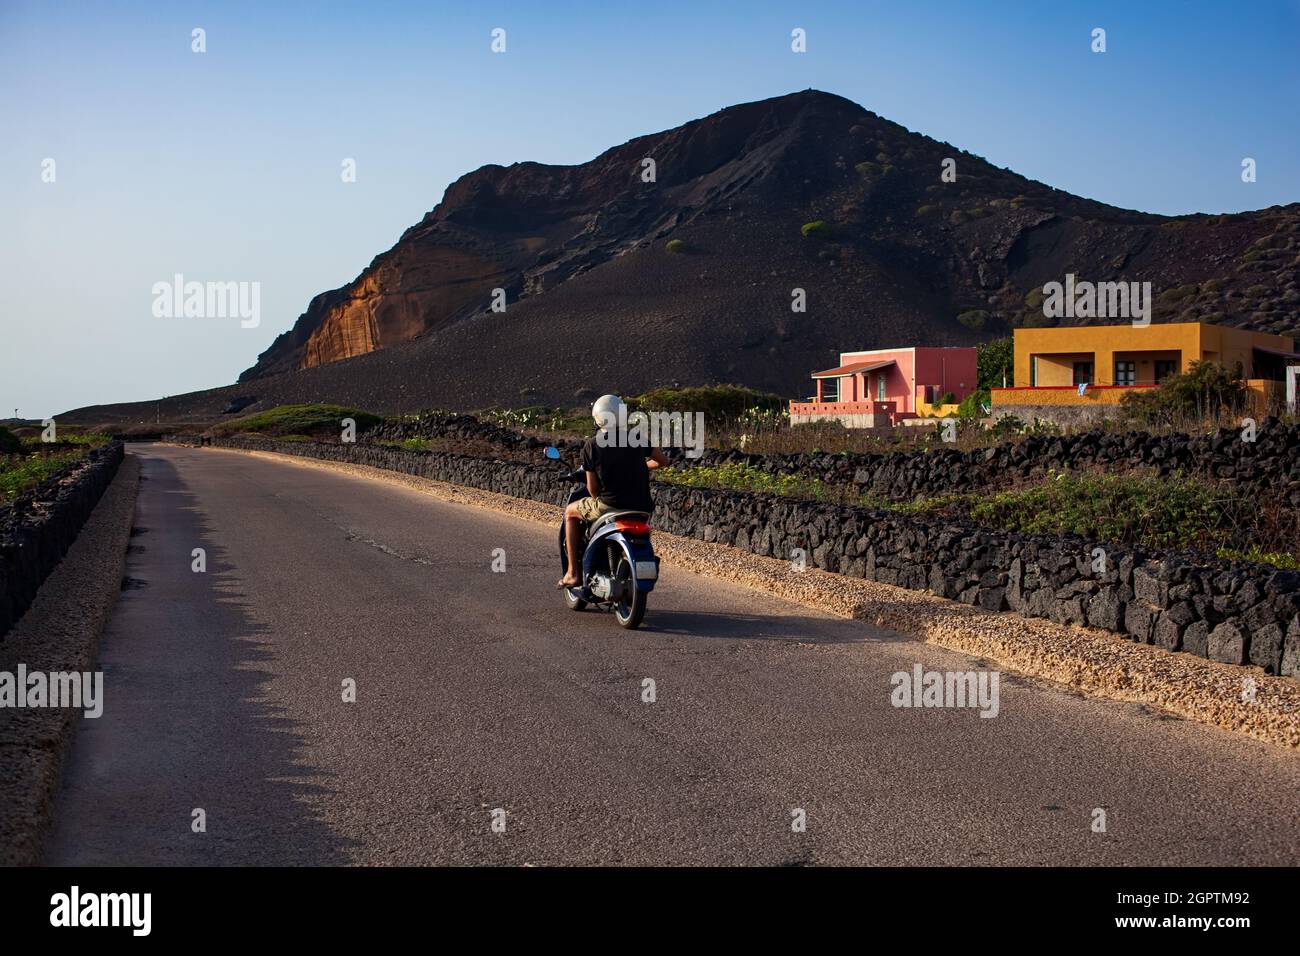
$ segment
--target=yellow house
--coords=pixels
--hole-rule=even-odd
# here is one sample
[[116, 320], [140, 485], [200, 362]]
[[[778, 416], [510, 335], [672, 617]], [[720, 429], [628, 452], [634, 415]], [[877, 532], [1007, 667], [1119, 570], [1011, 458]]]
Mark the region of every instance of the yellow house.
[[1014, 334], [1014, 387], [990, 390], [995, 414], [1000, 406], [1030, 406], [1053, 405], [1091, 406], [1117, 405], [1124, 394], [1135, 389], [1152, 388], [1169, 375], [1186, 371], [1194, 361], [1211, 361], [1230, 369], [1239, 363], [1260, 410], [1281, 397], [1286, 367], [1300, 364], [1292, 338], [1194, 322], [1155, 324], [1139, 327], [1130, 324], [1101, 326], [1015, 329]]

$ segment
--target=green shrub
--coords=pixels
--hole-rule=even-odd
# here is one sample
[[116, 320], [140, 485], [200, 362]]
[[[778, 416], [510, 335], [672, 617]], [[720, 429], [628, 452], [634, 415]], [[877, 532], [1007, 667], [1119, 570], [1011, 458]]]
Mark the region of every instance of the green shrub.
[[786, 400], [780, 396], [737, 385], [718, 385], [694, 387], [666, 387], [655, 389], [628, 399], [629, 407], [633, 410], [676, 412], [703, 412], [707, 418], [742, 418], [756, 410], [763, 412], [781, 412], [787, 407]]
[[989, 404], [990, 395], [987, 389], [981, 388], [966, 397], [959, 404], [957, 416], [964, 420], [977, 420], [985, 416], [982, 406]]
[[958, 314], [957, 321], [965, 327], [975, 331], [983, 330], [988, 320], [989, 314], [986, 310], [978, 309], [964, 311]]
[[1036, 310], [1041, 308], [1045, 299], [1045, 295], [1041, 288], [1037, 287], [1032, 289], [1025, 295], [1024, 300], [1027, 307], [1031, 309]]
[[681, 239], [672, 239], [667, 242], [665, 247], [668, 252], [673, 253], [682, 253], [686, 252], [686, 245]]
[[875, 163], [869, 162], [863, 162], [855, 165], [855, 171], [864, 179], [870, 178], [879, 175], [881, 171], [881, 166]]
[[5, 427], [0, 426], [0, 453], [5, 455], [19, 453], [22, 449], [22, 441]]
[[918, 217], [924, 217], [932, 215], [939, 212], [942, 208], [938, 205], [934, 204], [926, 204], [917, 208], [916, 213]]
[[801, 228], [802, 235], [806, 237], [827, 238], [831, 235], [832, 230], [829, 224], [822, 220], [817, 220], [804, 224]]
[[1172, 375], [1155, 389], [1126, 393], [1121, 400], [1121, 408], [1126, 415], [1150, 424], [1162, 422], [1175, 422], [1182, 418], [1216, 416], [1224, 412], [1236, 413], [1244, 406], [1246, 393], [1240, 364], [1229, 370], [1213, 362], [1195, 360], [1186, 372]]
[[1196, 293], [1199, 290], [1197, 284], [1192, 283], [1165, 290], [1160, 294], [1159, 298], [1167, 302], [1176, 302]]

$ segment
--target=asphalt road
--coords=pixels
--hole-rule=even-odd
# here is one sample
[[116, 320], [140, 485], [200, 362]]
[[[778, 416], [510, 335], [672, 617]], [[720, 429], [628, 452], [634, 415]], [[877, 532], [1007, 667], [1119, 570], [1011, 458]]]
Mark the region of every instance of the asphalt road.
[[[894, 708], [890, 677], [897, 671], [979, 669], [984, 662], [666, 566], [642, 630], [624, 633], [606, 613], [567, 611], [556, 591], [555, 530], [375, 481], [223, 451], [133, 446], [144, 468], [128, 577], [101, 647], [106, 699], [103, 718], [81, 721], [58, 798], [45, 860], [57, 864], [1113, 864], [1297, 864], [1300, 757], [1222, 731], [1003, 674], [998, 717], [986, 719], [976, 709]], [[206, 548], [207, 573], [191, 571], [194, 548]], [[494, 548], [506, 549], [506, 572], [491, 571]], [[356, 703], [343, 702], [342, 681], [356, 681]], [[643, 703], [643, 679], [655, 680], [656, 702]], [[192, 832], [194, 809], [205, 811], [206, 832]], [[796, 808], [807, 814], [804, 833], [791, 829]], [[496, 808], [504, 810], [505, 833], [492, 830]], [[1105, 810], [1105, 832], [1093, 832], [1097, 808]]]

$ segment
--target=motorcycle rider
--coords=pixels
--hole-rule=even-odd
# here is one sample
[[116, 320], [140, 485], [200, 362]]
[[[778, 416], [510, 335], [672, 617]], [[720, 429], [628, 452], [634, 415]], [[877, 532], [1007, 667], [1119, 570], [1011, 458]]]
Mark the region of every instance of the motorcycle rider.
[[582, 450], [582, 464], [589, 496], [568, 504], [565, 513], [565, 528], [568, 563], [567, 573], [556, 584], [557, 589], [581, 586], [582, 524], [596, 520], [601, 514], [614, 510], [652, 511], [653, 505], [649, 485], [649, 470], [668, 464], [668, 458], [661, 449], [645, 444], [638, 447], [630, 447], [617, 432], [619, 421], [626, 421], [625, 403], [616, 395], [606, 393], [593, 404], [592, 415], [598, 427], [597, 434], [587, 439]]

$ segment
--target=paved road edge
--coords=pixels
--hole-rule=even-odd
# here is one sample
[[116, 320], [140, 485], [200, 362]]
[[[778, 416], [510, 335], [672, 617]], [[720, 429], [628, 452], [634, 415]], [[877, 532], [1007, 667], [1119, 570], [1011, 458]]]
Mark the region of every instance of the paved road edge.
[[[120, 592], [140, 477], [140, 460], [128, 454], [67, 553], [42, 584], [32, 604], [0, 644], [0, 671], [13, 672], [20, 661], [29, 672], [84, 671], [93, 670], [101, 636]], [[67, 748], [78, 725], [80, 711], [58, 708], [26, 709], [0, 709], [0, 866], [39, 865]], [[111, 692], [104, 693], [111, 707]]]

